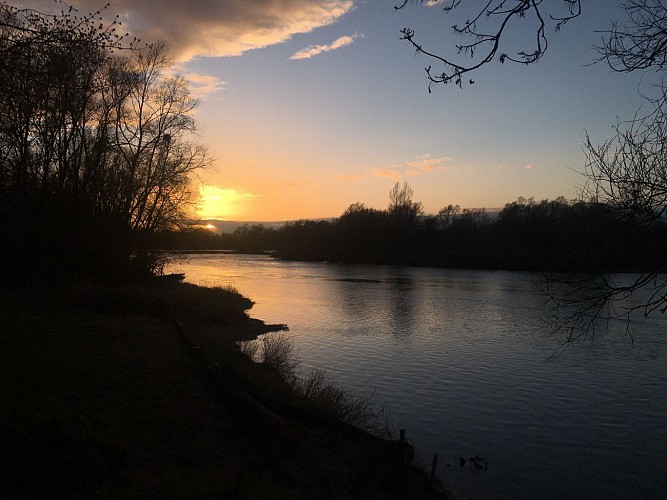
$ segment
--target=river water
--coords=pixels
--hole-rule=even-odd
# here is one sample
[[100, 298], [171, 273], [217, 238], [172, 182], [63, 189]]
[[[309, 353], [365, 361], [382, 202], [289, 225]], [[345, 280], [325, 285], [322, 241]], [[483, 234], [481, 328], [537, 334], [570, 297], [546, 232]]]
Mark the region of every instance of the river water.
[[[483, 499], [639, 499], [667, 499], [667, 316], [633, 320], [630, 337], [623, 321], [613, 321], [596, 331], [595, 340], [574, 345], [554, 358], [563, 338], [551, 334], [545, 303], [529, 273], [287, 262], [263, 256], [217, 254], [213, 255], [189, 255], [170, 265], [168, 272], [185, 272], [187, 281], [204, 285], [230, 285], [255, 302], [251, 315], [268, 323], [287, 323], [305, 369], [316, 367], [330, 371], [341, 386], [387, 407], [391, 429], [406, 429], [408, 440], [416, 446], [418, 459], [428, 468], [433, 454], [438, 453], [438, 475], [461, 496]], [[479, 456], [487, 460], [488, 470], [479, 470], [468, 462], [461, 468], [459, 460]]]

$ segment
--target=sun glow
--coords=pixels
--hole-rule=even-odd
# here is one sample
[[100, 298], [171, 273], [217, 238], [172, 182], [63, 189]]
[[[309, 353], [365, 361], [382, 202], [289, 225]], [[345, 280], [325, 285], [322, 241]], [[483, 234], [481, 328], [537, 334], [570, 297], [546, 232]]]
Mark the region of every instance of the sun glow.
[[247, 204], [257, 198], [258, 195], [240, 193], [236, 190], [232, 188], [222, 188], [217, 186], [201, 184], [200, 189], [200, 196], [198, 214], [201, 219], [218, 219], [222, 220], [237, 219], [243, 216], [247, 210]]

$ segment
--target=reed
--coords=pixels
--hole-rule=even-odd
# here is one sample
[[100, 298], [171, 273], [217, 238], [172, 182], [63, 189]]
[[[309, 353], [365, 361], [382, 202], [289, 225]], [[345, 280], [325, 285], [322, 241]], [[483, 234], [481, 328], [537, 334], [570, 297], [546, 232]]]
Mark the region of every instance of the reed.
[[278, 332], [265, 335], [259, 341], [242, 343], [241, 349], [246, 355], [262, 364], [290, 388], [297, 403], [320, 416], [365, 429], [375, 431], [379, 428], [377, 424], [380, 412], [373, 407], [370, 397], [357, 396], [352, 392], [340, 387], [333, 376], [318, 368], [305, 372], [299, 369], [301, 364], [296, 347], [288, 334]]

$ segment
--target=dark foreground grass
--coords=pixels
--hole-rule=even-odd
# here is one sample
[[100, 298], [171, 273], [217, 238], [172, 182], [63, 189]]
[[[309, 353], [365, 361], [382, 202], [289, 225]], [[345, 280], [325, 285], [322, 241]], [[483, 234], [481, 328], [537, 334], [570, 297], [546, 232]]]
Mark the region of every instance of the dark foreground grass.
[[334, 394], [333, 383], [317, 374], [296, 391], [295, 384], [242, 354], [234, 343], [280, 327], [249, 319], [245, 313], [253, 304], [232, 290], [199, 288], [183, 284], [169, 283], [115, 287], [84, 286], [35, 290], [0, 290], [0, 498], [232, 498], [236, 499], [289, 498], [443, 498], [421, 472], [403, 461], [403, 447], [397, 443], [381, 440], [342, 421], [324, 405], [327, 393]]

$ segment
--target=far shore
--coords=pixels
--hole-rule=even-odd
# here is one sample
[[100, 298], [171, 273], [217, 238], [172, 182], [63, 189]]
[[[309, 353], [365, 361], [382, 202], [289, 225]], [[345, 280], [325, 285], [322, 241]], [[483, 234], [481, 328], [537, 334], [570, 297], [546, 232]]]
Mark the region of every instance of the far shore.
[[176, 249], [174, 250], [166, 250], [165, 253], [170, 254], [230, 254], [267, 255], [273, 255], [277, 252], [274, 250], [267, 250], [247, 252], [238, 250], [230, 249]]

